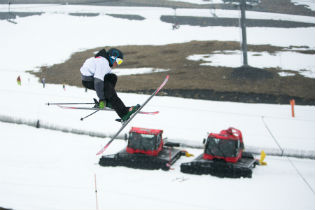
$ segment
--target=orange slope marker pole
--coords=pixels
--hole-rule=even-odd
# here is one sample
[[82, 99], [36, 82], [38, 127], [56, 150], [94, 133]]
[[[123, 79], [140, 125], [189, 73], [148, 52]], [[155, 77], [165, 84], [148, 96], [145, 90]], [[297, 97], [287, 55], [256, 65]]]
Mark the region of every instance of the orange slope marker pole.
[[295, 104], [295, 100], [293, 99], [290, 100], [291, 108], [292, 117], [295, 117], [295, 112], [294, 108]]

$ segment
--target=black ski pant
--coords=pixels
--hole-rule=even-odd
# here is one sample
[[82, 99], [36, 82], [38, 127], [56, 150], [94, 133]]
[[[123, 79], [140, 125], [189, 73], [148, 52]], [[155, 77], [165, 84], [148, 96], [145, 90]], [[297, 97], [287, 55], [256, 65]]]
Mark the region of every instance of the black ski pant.
[[[128, 113], [129, 109], [124, 104], [117, 94], [115, 88], [117, 81], [117, 76], [114, 74], [106, 74], [104, 78], [104, 97], [106, 101], [106, 103], [110, 103], [112, 107], [116, 112], [120, 118], [121, 118]], [[95, 90], [94, 85], [94, 81], [83, 81], [82, 79], [82, 82], [83, 86], [89, 89], [94, 90]]]

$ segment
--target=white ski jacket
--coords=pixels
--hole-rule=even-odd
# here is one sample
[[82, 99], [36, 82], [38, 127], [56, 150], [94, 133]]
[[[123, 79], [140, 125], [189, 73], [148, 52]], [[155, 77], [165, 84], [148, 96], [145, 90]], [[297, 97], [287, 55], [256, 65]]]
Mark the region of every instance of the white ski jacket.
[[111, 73], [112, 69], [110, 68], [108, 60], [105, 58], [100, 56], [95, 58], [95, 57], [88, 58], [84, 63], [80, 70], [82, 76], [82, 80], [85, 81], [94, 81], [94, 87], [97, 94], [100, 100], [104, 100], [104, 79], [105, 75]]

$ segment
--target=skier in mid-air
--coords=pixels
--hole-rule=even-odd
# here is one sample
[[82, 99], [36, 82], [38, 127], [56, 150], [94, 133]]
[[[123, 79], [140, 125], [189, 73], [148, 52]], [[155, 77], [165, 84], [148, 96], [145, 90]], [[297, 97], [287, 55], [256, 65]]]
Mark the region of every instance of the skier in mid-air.
[[115, 48], [112, 48], [107, 51], [107, 53], [105, 49], [100, 50], [95, 56], [87, 59], [86, 60], [80, 69], [82, 79], [82, 83], [85, 88], [95, 90], [99, 99], [99, 108], [103, 109], [106, 107], [114, 109], [122, 121], [127, 121], [133, 113], [135, 113], [140, 106], [138, 103], [136, 106], [126, 107], [122, 101], [118, 96], [115, 89], [115, 86], [117, 82], [117, 76], [112, 73], [113, 69], [120, 65], [123, 61], [123, 53], [119, 50]]

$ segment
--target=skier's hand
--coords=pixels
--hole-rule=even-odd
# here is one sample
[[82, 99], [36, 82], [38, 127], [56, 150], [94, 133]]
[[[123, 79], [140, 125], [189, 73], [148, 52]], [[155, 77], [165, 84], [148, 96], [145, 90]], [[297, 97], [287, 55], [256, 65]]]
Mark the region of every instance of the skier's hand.
[[104, 109], [105, 107], [105, 102], [101, 100], [100, 102], [99, 100], [99, 107], [100, 109]]

